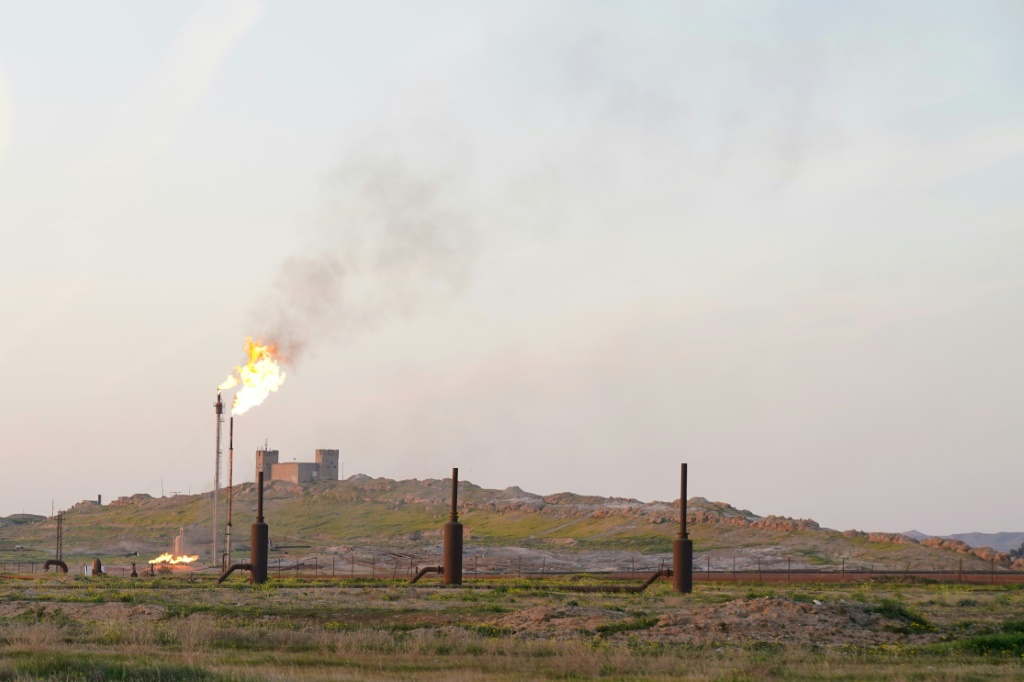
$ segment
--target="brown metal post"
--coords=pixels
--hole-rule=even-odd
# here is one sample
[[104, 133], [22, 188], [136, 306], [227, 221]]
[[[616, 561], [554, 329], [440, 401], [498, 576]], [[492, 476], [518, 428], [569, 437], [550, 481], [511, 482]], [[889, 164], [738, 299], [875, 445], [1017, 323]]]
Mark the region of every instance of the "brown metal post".
[[462, 585], [463, 537], [463, 526], [458, 520], [457, 503], [458, 481], [458, 468], [452, 468], [452, 487], [450, 521], [444, 525], [443, 546], [443, 584], [448, 585]]
[[232, 512], [233, 490], [233, 415], [229, 420], [229, 455], [228, 488], [227, 515], [226, 534], [225, 542], [226, 548], [226, 559], [223, 566], [225, 570], [232, 565]]
[[673, 543], [673, 584], [675, 591], [686, 594], [692, 592], [693, 548], [692, 541], [688, 539], [687, 524], [687, 463], [682, 463], [681, 468], [680, 524], [680, 531], [678, 537]]
[[265, 583], [267, 579], [267, 568], [269, 545], [268, 525], [264, 522], [263, 511], [263, 491], [264, 473], [262, 469], [257, 473], [257, 520], [251, 527], [251, 541], [250, 560], [252, 581], [257, 584]]

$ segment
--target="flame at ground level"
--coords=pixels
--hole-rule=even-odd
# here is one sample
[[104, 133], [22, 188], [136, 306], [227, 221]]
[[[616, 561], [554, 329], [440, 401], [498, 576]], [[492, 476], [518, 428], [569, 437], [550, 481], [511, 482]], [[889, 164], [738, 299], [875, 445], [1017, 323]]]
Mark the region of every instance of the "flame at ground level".
[[152, 565], [159, 564], [177, 565], [182, 564], [189, 564], [197, 560], [199, 556], [175, 556], [169, 553], [165, 553], [153, 559], [149, 560], [148, 563]]

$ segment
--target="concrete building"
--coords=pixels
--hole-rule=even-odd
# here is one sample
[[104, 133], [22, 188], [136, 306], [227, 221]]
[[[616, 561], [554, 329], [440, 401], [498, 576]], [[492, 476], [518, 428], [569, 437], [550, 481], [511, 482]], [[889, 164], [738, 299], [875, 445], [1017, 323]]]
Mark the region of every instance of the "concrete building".
[[317, 449], [315, 455], [315, 462], [279, 462], [279, 450], [256, 450], [256, 471], [263, 470], [265, 482], [280, 480], [288, 481], [297, 484], [302, 484], [324, 480], [339, 480], [339, 450], [325, 449]]

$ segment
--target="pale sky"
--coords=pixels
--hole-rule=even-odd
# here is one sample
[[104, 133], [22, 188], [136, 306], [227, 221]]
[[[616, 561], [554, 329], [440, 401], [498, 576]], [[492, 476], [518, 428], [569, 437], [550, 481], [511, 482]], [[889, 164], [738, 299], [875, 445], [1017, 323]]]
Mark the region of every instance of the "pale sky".
[[304, 344], [281, 391], [237, 421], [236, 480], [252, 480], [253, 451], [267, 439], [285, 461], [312, 459], [314, 448], [340, 448], [346, 472], [398, 478], [444, 478], [454, 466], [477, 485], [668, 500], [677, 498], [678, 462], [689, 461], [692, 493], [762, 513], [810, 517], [829, 527], [936, 533], [1023, 530], [1024, 362], [1024, 5], [1019, 2], [273, 2], [0, 2], [0, 349], [6, 362], [0, 412], [6, 471], [0, 482], [0, 513], [44, 513], [89, 498], [212, 488], [215, 387], [241, 358], [246, 334], [281, 333]]

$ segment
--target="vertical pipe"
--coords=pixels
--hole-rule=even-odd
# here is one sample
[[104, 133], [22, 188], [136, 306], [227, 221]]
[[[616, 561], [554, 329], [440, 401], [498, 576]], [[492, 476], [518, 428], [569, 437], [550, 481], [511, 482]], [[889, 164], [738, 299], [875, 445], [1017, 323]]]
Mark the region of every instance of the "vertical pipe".
[[213, 530], [211, 563], [215, 565], [219, 558], [217, 538], [218, 534], [218, 516], [221, 458], [221, 435], [223, 419], [223, 406], [220, 391], [218, 391], [215, 405], [216, 425], [215, 466], [215, 472], [213, 498]]
[[233, 564], [232, 559], [232, 512], [233, 490], [233, 415], [229, 420], [229, 456], [227, 516], [226, 536], [225, 540], [226, 548], [226, 563], [224, 567], [225, 570]]
[[257, 475], [257, 500], [258, 504], [257, 509], [257, 522], [260, 523], [264, 522], [263, 509], [263, 495], [264, 473], [261, 467]]
[[268, 525], [264, 522], [263, 509], [263, 488], [264, 474], [262, 467], [257, 473], [257, 519], [251, 528], [251, 551], [250, 560], [252, 581], [257, 584], [265, 583], [267, 579], [268, 539]]
[[458, 480], [458, 468], [453, 468], [452, 479], [451, 507], [450, 520], [456, 521], [458, 517], [457, 508]]
[[673, 543], [673, 586], [675, 591], [686, 594], [692, 592], [692, 574], [693, 570], [692, 541], [688, 538], [687, 525], [687, 463], [682, 463], [681, 468], [680, 524], [679, 535]]
[[443, 559], [443, 584], [448, 585], [462, 585], [463, 537], [463, 526], [458, 520], [457, 504], [458, 484], [458, 468], [453, 468], [452, 475], [451, 509], [449, 522], [444, 526]]
[[686, 506], [687, 504], [687, 463], [681, 464], [681, 490], [680, 505], [681, 509], [680, 520], [681, 525], [679, 537], [688, 539]]

